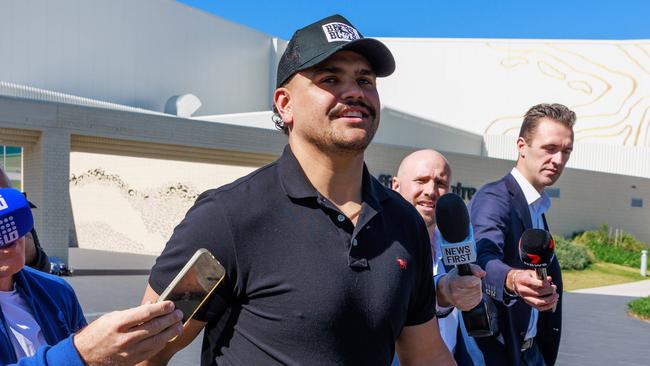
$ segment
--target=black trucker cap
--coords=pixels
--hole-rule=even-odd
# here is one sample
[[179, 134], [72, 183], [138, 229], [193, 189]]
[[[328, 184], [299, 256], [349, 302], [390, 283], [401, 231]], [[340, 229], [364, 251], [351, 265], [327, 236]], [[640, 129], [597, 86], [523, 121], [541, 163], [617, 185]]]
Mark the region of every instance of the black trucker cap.
[[363, 37], [349, 21], [342, 16], [337, 14], [323, 19], [296, 31], [290, 41], [278, 64], [276, 87], [280, 87], [295, 73], [314, 66], [328, 58], [336, 52], [343, 50], [353, 51], [362, 55], [368, 60], [377, 76], [382, 77], [388, 76], [395, 71], [395, 61], [389, 49], [381, 42], [375, 39]]

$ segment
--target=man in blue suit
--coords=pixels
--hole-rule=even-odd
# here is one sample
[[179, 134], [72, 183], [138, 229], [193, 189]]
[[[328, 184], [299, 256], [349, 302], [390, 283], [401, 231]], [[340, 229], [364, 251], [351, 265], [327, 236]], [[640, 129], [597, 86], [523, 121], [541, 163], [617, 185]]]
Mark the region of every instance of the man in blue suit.
[[551, 201], [543, 190], [558, 180], [571, 154], [574, 138], [573, 127], [576, 117], [574, 112], [561, 104], [541, 104], [533, 107], [526, 113], [517, 141], [518, 157], [516, 165], [503, 179], [484, 185], [471, 200], [470, 213], [477, 245], [478, 263], [488, 273], [483, 280], [485, 292], [495, 304], [493, 315], [498, 318], [499, 330], [496, 336], [476, 339], [488, 365], [554, 365], [558, 352], [561, 329], [562, 278], [558, 261], [554, 258], [548, 268], [549, 277], [545, 280], [538, 280], [534, 270], [525, 269], [518, 252], [518, 242], [524, 230], [531, 228], [549, 229], [544, 214], [550, 207]]

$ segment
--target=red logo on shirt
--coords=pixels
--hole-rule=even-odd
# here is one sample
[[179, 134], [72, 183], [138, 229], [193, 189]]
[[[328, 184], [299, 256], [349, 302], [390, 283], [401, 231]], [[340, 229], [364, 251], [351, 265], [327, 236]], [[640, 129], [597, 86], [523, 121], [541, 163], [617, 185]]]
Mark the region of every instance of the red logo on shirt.
[[405, 260], [401, 258], [397, 257], [396, 260], [400, 268], [401, 269], [403, 270], [407, 268], [407, 264], [406, 260]]

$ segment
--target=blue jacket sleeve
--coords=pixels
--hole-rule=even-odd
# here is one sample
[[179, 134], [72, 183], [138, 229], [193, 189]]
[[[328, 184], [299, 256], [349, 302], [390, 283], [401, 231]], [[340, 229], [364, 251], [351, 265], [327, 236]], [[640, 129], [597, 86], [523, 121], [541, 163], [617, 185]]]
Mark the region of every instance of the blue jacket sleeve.
[[73, 343], [72, 339], [73, 335], [70, 336], [53, 346], [44, 346], [39, 348], [34, 356], [20, 359], [18, 363], [12, 365], [19, 366], [85, 366], [79, 355]]
[[511, 224], [509, 196], [507, 192], [499, 192], [495, 185], [483, 187], [473, 198], [470, 207], [470, 214], [475, 236], [477, 251], [477, 263], [488, 273], [483, 280], [485, 293], [497, 301], [508, 303], [512, 298], [506, 295], [504, 299], [504, 287], [507, 274], [512, 268], [503, 262], [504, 250], [506, 243], [508, 230]]

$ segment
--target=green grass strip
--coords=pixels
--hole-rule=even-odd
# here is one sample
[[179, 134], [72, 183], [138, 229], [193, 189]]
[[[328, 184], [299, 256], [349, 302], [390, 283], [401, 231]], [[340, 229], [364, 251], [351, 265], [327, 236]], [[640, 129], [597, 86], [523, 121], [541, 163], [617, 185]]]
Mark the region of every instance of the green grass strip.
[[628, 303], [628, 308], [630, 312], [639, 317], [646, 320], [650, 320], [650, 295], [649, 297], [645, 297], [634, 300]]

